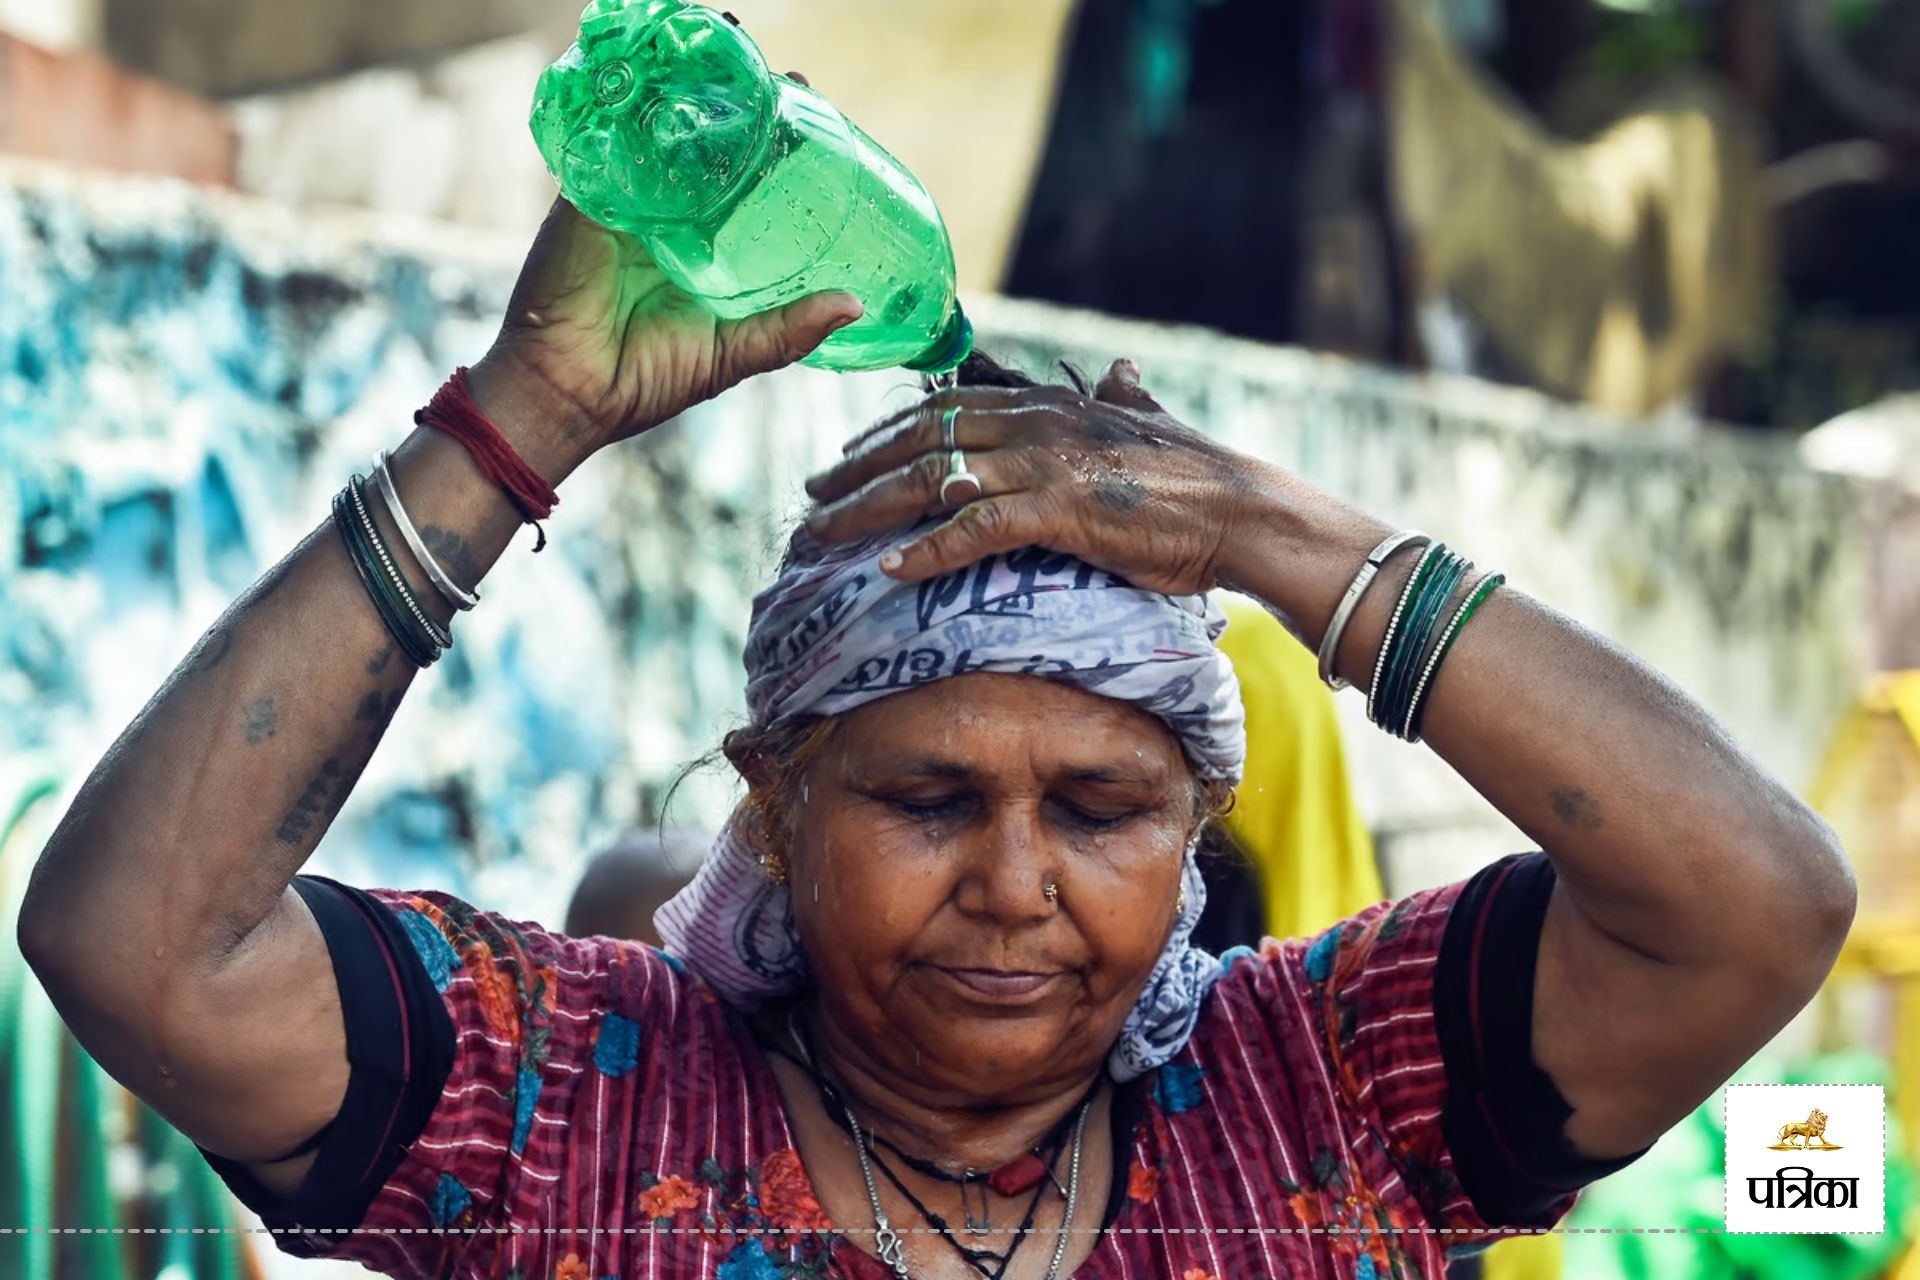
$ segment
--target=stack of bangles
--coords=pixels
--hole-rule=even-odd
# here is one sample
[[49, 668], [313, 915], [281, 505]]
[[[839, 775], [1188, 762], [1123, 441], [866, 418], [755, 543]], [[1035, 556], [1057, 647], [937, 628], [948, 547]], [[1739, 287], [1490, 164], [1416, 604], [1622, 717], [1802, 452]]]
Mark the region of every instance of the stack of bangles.
[[1367, 707], [1369, 716], [1379, 727], [1409, 742], [1420, 741], [1422, 717], [1435, 677], [1462, 630], [1482, 605], [1506, 580], [1503, 573], [1489, 572], [1470, 584], [1474, 566], [1469, 560], [1423, 534], [1403, 531], [1383, 540], [1366, 559], [1337, 608], [1318, 653], [1321, 678], [1336, 691], [1347, 685], [1334, 671], [1334, 661], [1347, 626], [1359, 604], [1386, 561], [1403, 548], [1425, 548], [1401, 591], [1376, 658]]
[[[430, 667], [453, 643], [452, 634], [423, 608], [372, 513], [367, 479], [355, 474], [333, 501], [332, 517], [352, 563], [380, 619], [402, 653], [418, 668]], [[559, 499], [549, 485], [530, 469], [473, 402], [468, 386], [468, 371], [462, 367], [415, 420], [448, 434], [465, 446], [483, 472], [508, 495], [527, 522], [536, 524], [551, 514]], [[372, 480], [407, 548], [435, 589], [458, 611], [470, 610], [480, 602], [477, 594], [458, 585], [434, 556], [404, 507], [391, 473], [388, 453], [380, 454]], [[536, 550], [546, 546], [543, 529]]]

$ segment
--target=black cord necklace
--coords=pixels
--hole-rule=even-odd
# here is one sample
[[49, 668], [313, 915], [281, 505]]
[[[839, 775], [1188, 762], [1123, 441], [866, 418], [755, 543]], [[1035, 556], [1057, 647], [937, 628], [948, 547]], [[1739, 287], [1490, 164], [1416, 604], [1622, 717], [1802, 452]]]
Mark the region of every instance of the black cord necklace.
[[[1060, 1186], [1055, 1170], [1069, 1125], [1079, 1125], [1102, 1083], [1098, 1080], [1079, 1105], [1067, 1113], [1029, 1153], [991, 1173], [968, 1169], [956, 1176], [932, 1162], [912, 1156], [876, 1132], [870, 1132], [872, 1163], [955, 1252], [986, 1280], [1002, 1280], [1018, 1250], [1029, 1237], [1048, 1184]], [[1024, 1218], [1005, 1252], [965, 1246], [952, 1232], [945, 1218], [929, 1209], [880, 1155], [875, 1144], [885, 1146], [910, 1168], [936, 1180], [960, 1187], [968, 1234], [983, 1235], [991, 1231], [989, 1191], [1003, 1175], [1012, 1173], [1022, 1185], [1012, 1195], [1032, 1187]], [[863, 1136], [850, 1128], [854, 1121], [838, 1091], [815, 1062], [818, 1057], [810, 1032], [789, 1012], [788, 1027], [801, 1054], [797, 1056], [778, 1050], [804, 1072], [817, 1090], [825, 1113], [859, 1145]], [[975, 1221], [967, 1201], [967, 1188], [974, 1183], [981, 1183], [982, 1216]], [[1039, 1176], [1031, 1176], [1035, 1165]]]
[[1028, 1238], [1036, 1218], [1039, 1204], [1047, 1189], [1046, 1180], [1036, 1184], [1029, 1199], [1024, 1218], [1004, 1252], [964, 1245], [952, 1232], [944, 1217], [930, 1210], [876, 1152], [872, 1161], [923, 1219], [929, 1223], [956, 1252], [986, 1280], [1002, 1280], [1016, 1253]]

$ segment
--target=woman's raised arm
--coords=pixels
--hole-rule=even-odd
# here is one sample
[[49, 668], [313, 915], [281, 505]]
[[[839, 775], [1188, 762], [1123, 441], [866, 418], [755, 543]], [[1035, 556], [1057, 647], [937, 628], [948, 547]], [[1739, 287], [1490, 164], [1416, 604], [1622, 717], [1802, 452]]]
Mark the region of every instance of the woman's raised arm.
[[[338, 536], [324, 524], [237, 602], [204, 637], [94, 770], [40, 859], [20, 919], [20, 946], [81, 1042], [112, 1073], [203, 1146], [236, 1160], [263, 1164], [294, 1148], [334, 1118], [349, 1078], [335, 975], [317, 923], [290, 884], [347, 798], [415, 674], [385, 630]], [[821, 295], [748, 320], [723, 324], [666, 281], [634, 242], [602, 230], [557, 202], [524, 269], [499, 341], [471, 374], [474, 399], [533, 470], [556, 485], [602, 446], [640, 433], [748, 376], [796, 361], [859, 311], [845, 295]], [[393, 457], [395, 485], [428, 548], [462, 587], [477, 585], [521, 524], [517, 510], [452, 438], [419, 428]], [[420, 602], [444, 626], [453, 612], [410, 559], [381, 502], [370, 504]], [[309, 1159], [262, 1168], [269, 1186], [292, 1188]]]
[[[1540, 939], [1532, 1029], [1532, 1052], [1574, 1111], [1565, 1132], [1580, 1153], [1601, 1159], [1638, 1151], [1709, 1095], [1808, 1002], [1833, 963], [1853, 916], [1855, 887], [1832, 831], [1675, 685], [1607, 641], [1516, 590], [1493, 594], [1437, 669], [1425, 706], [1425, 741], [1548, 854], [1558, 878]], [[1275, 607], [1317, 647], [1357, 569], [1393, 530], [1277, 469], [1234, 453], [1168, 417], [1124, 361], [1111, 368], [1092, 399], [1061, 388], [951, 392], [881, 424], [809, 488], [826, 505], [812, 520], [815, 534], [836, 541], [942, 511], [944, 422], [976, 475], [982, 497], [908, 546], [888, 571], [910, 580], [929, 579], [995, 552], [1036, 543], [1070, 554], [1152, 589], [1183, 594], [1227, 584]], [[1417, 552], [1390, 558], [1342, 637], [1336, 671], [1365, 689]]]

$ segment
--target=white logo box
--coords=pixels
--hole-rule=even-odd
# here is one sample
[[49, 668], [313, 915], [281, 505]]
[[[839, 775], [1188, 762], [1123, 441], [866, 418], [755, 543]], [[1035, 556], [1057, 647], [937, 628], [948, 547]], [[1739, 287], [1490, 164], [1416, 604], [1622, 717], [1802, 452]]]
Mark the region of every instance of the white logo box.
[[[1880, 1234], [1885, 1230], [1885, 1092], [1881, 1085], [1732, 1084], [1725, 1093], [1726, 1164], [1725, 1200], [1727, 1230], [1736, 1233]], [[1839, 1149], [1821, 1149], [1821, 1140], [1814, 1138], [1812, 1149], [1776, 1150], [1783, 1126], [1804, 1124], [1815, 1109], [1826, 1114], [1824, 1141]], [[1796, 1147], [1810, 1140], [1797, 1134], [1786, 1139]]]

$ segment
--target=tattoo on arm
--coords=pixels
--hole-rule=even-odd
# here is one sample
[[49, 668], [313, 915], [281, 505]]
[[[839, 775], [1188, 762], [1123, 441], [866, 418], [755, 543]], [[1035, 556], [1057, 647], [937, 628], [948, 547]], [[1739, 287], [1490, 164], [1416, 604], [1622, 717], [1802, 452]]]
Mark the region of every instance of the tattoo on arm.
[[278, 841], [295, 847], [304, 844], [308, 833], [319, 820], [338, 806], [344, 799], [351, 782], [346, 771], [337, 759], [328, 759], [281, 821], [276, 834]]
[[275, 700], [272, 696], [263, 696], [255, 699], [246, 706], [243, 713], [243, 727], [248, 744], [259, 745], [275, 736], [279, 718]]
[[449, 573], [458, 584], [469, 589], [479, 581], [483, 574], [469, 540], [459, 533], [430, 523], [420, 530], [422, 541], [430, 553]]
[[1116, 469], [1099, 475], [1093, 482], [1092, 490], [1095, 500], [1111, 509], [1119, 511], [1133, 511], [1144, 503], [1146, 496], [1145, 486], [1136, 478], [1123, 470]]
[[1555, 814], [1566, 826], [1578, 830], [1596, 830], [1605, 824], [1597, 806], [1585, 791], [1576, 787], [1566, 786], [1555, 789], [1551, 796], [1551, 803]]
[[389, 642], [385, 647], [377, 652], [368, 659], [365, 669], [368, 675], [378, 675], [383, 674], [398, 649], [394, 643]]
[[383, 738], [406, 693], [403, 688], [394, 688], [384, 693], [379, 689], [372, 690], [364, 697], [356, 712], [356, 720], [367, 726], [367, 742], [369, 751], [373, 750]]

